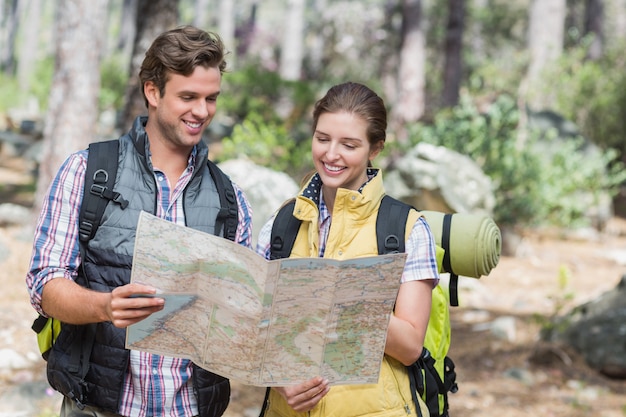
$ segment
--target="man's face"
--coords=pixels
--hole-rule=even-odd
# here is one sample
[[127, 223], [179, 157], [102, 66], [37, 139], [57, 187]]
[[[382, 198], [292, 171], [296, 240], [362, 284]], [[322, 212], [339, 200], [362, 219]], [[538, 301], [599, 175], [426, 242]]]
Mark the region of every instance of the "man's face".
[[221, 74], [218, 68], [206, 68], [198, 65], [191, 75], [170, 74], [166, 83], [162, 97], [157, 87], [151, 82], [146, 83], [145, 89], [149, 104], [149, 121], [150, 127], [149, 134], [150, 140], [157, 140], [165, 142], [171, 146], [191, 149], [195, 145], [200, 142], [203, 132], [215, 115], [216, 110], [217, 98], [220, 92]]

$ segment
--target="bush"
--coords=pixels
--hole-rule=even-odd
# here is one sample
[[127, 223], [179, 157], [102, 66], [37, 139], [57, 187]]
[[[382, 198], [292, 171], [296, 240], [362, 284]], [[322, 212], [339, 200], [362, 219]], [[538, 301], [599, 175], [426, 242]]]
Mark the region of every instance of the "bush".
[[[411, 144], [423, 141], [448, 148], [471, 157], [491, 179], [495, 187], [496, 207], [494, 211], [494, 220], [501, 225], [550, 225], [565, 226], [583, 223], [590, 204], [596, 203], [603, 193], [615, 194], [617, 185], [624, 179], [624, 171], [619, 169], [620, 164], [615, 165], [615, 153], [611, 151], [583, 152], [584, 142], [582, 137], [562, 139], [555, 130], [540, 131], [526, 127], [520, 128], [520, 113], [513, 98], [507, 95], [500, 95], [481, 113], [468, 96], [463, 96], [459, 106], [438, 114], [431, 125], [416, 125], [411, 127]], [[591, 197], [586, 199], [582, 195]]]
[[123, 108], [125, 96], [125, 91], [128, 80], [128, 72], [123, 66], [121, 57], [112, 56], [104, 60], [101, 65], [101, 86], [99, 100], [99, 105], [100, 109], [105, 109], [110, 108], [119, 109]]
[[238, 158], [243, 156], [251, 160], [258, 165], [265, 166], [278, 171], [284, 171], [293, 177], [300, 177], [312, 168], [309, 155], [310, 148], [308, 140], [297, 142], [291, 138], [285, 125], [274, 122], [266, 122], [258, 113], [250, 113], [242, 123], [235, 125], [231, 137], [225, 137], [222, 141], [222, 150], [216, 158], [219, 161]]
[[553, 91], [557, 107], [563, 114], [567, 118], [574, 121], [580, 128], [583, 135], [604, 149], [612, 148], [617, 150], [621, 159], [626, 162], [626, 137], [624, 133], [626, 129], [626, 60], [623, 53], [625, 44], [622, 42], [606, 52], [600, 60], [594, 61], [585, 59], [586, 49], [584, 45], [577, 49], [572, 49], [568, 54], [564, 54], [553, 72], [546, 75], [546, 87]]

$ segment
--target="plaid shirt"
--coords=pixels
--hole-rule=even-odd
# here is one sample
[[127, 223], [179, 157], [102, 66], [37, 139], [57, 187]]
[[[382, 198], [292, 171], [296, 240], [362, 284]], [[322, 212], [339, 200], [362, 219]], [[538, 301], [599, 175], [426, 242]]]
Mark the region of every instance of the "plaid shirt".
[[[87, 151], [80, 151], [70, 156], [61, 168], [51, 185], [36, 227], [33, 252], [26, 282], [30, 292], [31, 303], [38, 312], [43, 314], [41, 307], [41, 295], [44, 285], [53, 278], [64, 277], [75, 281], [81, 260], [79, 251], [78, 220], [83, 193], [84, 180], [87, 161]], [[192, 370], [190, 360], [167, 357], [131, 350], [129, 369], [123, 387], [121, 404], [118, 413], [124, 416], [140, 417], [149, 416], [193, 416], [199, 414], [191, 380]], [[157, 186], [157, 216], [181, 225], [185, 224], [182, 195], [193, 174], [196, 153], [194, 148], [185, 171], [172, 189], [163, 172], [155, 168], [154, 173]], [[241, 189], [233, 184], [237, 196], [239, 221], [235, 241], [247, 247], [251, 247], [251, 209]]]

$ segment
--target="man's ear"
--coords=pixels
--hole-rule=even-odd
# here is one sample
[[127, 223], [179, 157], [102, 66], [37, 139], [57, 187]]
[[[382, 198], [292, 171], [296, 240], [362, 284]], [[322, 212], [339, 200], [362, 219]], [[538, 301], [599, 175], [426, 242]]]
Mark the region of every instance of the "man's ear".
[[160, 92], [158, 88], [155, 83], [151, 81], [144, 82], [144, 93], [150, 107], [151, 106], [156, 107], [159, 101], [160, 97]]

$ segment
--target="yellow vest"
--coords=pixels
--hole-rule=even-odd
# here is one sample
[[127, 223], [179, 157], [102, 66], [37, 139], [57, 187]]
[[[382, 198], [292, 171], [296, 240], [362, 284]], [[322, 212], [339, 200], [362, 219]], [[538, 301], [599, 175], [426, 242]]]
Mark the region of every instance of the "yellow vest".
[[[406, 366], [385, 354], [382, 364], [378, 384], [350, 385], [339, 385], [331, 387], [330, 392], [308, 413], [296, 413], [275, 390], [271, 389], [264, 417], [289, 417], [294, 416], [329, 417], [368, 416], [374, 417], [391, 416], [403, 417], [416, 415], [411, 393]], [[326, 244], [324, 257], [336, 259], [349, 259], [374, 255], [378, 254], [376, 239], [376, 217], [384, 193], [382, 175], [379, 171], [376, 176], [370, 180], [361, 192], [339, 188], [336, 196], [332, 216], [332, 224]], [[302, 221], [292, 252], [290, 257], [319, 257], [319, 248], [318, 207], [313, 201], [300, 194], [296, 200], [294, 215]], [[421, 216], [417, 211], [412, 210], [407, 221], [406, 236], [408, 237], [415, 222]], [[429, 414], [425, 404], [421, 403], [422, 416], [427, 417]]]

